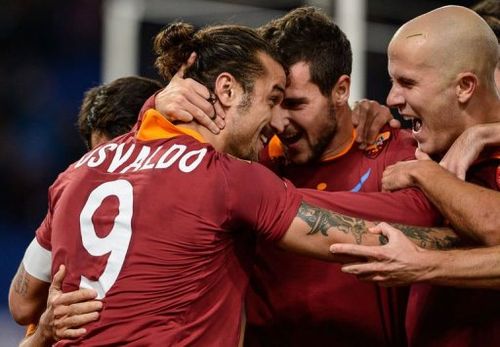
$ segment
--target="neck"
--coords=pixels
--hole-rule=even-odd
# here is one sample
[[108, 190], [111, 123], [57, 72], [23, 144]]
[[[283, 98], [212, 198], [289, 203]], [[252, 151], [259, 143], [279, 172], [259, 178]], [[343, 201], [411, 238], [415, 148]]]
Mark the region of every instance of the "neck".
[[483, 90], [481, 94], [480, 92], [464, 109], [468, 116], [469, 121], [467, 125], [470, 126], [477, 124], [489, 123], [496, 122], [500, 122], [500, 98], [496, 90], [495, 93]]
[[321, 159], [330, 158], [338, 155], [344, 151], [349, 147], [353, 140], [353, 135], [352, 112], [350, 108], [347, 104], [336, 110], [337, 130], [334, 136], [327, 147], [323, 153]]
[[196, 122], [193, 121], [188, 123], [183, 124], [179, 124], [179, 126], [191, 129], [199, 133], [207, 143], [211, 144], [215, 149], [220, 152], [224, 152], [225, 138], [225, 129], [222, 129], [218, 135], [214, 134], [205, 127]]

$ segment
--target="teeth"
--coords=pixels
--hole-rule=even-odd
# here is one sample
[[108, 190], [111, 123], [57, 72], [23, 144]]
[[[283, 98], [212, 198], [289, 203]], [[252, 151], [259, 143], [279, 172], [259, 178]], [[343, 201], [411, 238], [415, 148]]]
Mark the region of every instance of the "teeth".
[[403, 115], [403, 119], [407, 121], [411, 121], [413, 118], [414, 117], [404, 116]]
[[422, 126], [422, 121], [414, 118], [412, 121], [412, 126], [413, 132], [419, 132], [421, 130]]
[[260, 137], [261, 141], [265, 144], [267, 143], [268, 139], [265, 135], [261, 134]]

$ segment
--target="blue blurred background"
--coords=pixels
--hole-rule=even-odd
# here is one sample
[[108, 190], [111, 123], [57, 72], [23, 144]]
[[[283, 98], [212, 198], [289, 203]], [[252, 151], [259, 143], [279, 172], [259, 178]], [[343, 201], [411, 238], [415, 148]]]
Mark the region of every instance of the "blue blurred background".
[[[47, 189], [61, 171], [83, 154], [84, 148], [75, 126], [76, 117], [84, 91], [109, 79], [119, 77], [122, 71], [153, 77], [157, 77], [151, 67], [153, 59], [151, 48], [152, 37], [162, 26], [175, 19], [181, 18], [200, 26], [207, 23], [231, 21], [257, 26], [293, 8], [306, 3], [322, 7], [334, 17], [339, 2], [353, 1], [363, 5], [366, 23], [365, 42], [362, 52], [365, 66], [362, 79], [365, 84], [360, 95], [384, 102], [389, 86], [386, 69], [385, 49], [388, 41], [398, 26], [409, 19], [450, 2], [430, 0], [423, 1], [357, 0], [315, 0], [311, 1], [283, 0], [209, 1], [110, 0], [106, 2], [99, 0], [46, 1], [26, 0], [10, 1], [4, 0], [0, 2], [0, 179], [3, 184], [0, 200], [0, 244], [3, 250], [0, 254], [0, 346], [15, 346], [24, 331], [9, 318], [7, 303], [8, 288], [26, 247], [34, 236], [34, 232], [46, 213]], [[135, 5], [142, 9], [136, 40], [136, 68], [127, 70], [113, 69], [115, 63], [119, 66], [120, 58], [109, 64], [103, 64], [105, 49], [103, 42], [103, 30], [107, 5]], [[470, 6], [474, 1], [455, 1], [452, 3]], [[354, 66], [362, 59], [354, 56]], [[129, 27], [124, 22], [123, 33]], [[119, 37], [111, 38], [119, 42]]]

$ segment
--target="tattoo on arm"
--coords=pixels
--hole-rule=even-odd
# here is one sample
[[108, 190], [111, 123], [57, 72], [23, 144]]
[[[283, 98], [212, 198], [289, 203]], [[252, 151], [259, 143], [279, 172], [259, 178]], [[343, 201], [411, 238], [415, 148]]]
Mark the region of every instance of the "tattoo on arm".
[[391, 225], [400, 230], [419, 247], [429, 249], [437, 249], [439, 250], [459, 247], [461, 243], [461, 239], [448, 228], [434, 228], [432, 227], [428, 228], [391, 223]]
[[16, 275], [13, 286], [16, 293], [22, 296], [26, 296], [29, 283], [29, 277], [28, 277], [23, 265], [20, 265], [20, 266]]
[[[324, 236], [328, 236], [328, 229], [335, 228], [346, 234], [351, 234], [357, 244], [362, 244], [363, 235], [368, 233], [368, 228], [364, 219], [350, 217], [317, 207], [312, 206], [302, 201], [297, 216], [305, 222], [311, 229], [306, 235], [314, 235], [319, 232]], [[449, 228], [437, 228], [412, 226], [390, 223], [395, 227], [399, 229], [413, 242], [422, 248], [447, 249], [456, 247], [460, 244], [460, 240]], [[379, 235], [379, 245], [387, 244], [388, 240], [384, 235]]]
[[355, 237], [356, 243], [360, 244], [362, 240], [362, 235], [368, 231], [364, 220], [353, 218], [338, 214], [319, 208], [314, 207], [304, 202], [302, 202], [298, 212], [298, 216], [309, 225], [311, 229], [307, 234], [309, 235], [313, 235], [319, 232], [324, 236], [328, 236], [328, 229], [334, 227], [347, 234], [351, 233]]

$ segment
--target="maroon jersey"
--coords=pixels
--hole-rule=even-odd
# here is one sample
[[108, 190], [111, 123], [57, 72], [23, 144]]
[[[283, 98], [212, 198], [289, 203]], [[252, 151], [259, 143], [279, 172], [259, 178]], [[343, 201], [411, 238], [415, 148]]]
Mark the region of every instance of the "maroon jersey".
[[[419, 284], [414, 284], [411, 290], [408, 308], [407, 325], [408, 338], [410, 347], [474, 347], [478, 346], [485, 347], [493, 347], [500, 346], [500, 292], [496, 290], [457, 288]], [[495, 190], [500, 190], [500, 146], [496, 154], [489, 156], [489, 159], [482, 159], [468, 170], [467, 181]]]
[[37, 233], [38, 242], [53, 253], [52, 275], [56, 272], [60, 264], [66, 264], [68, 272], [63, 284], [64, 292], [83, 287], [96, 288], [104, 304], [99, 320], [86, 326], [88, 333], [77, 341], [62, 340], [57, 346], [81, 345], [90, 346], [237, 346], [240, 336], [242, 306], [255, 243], [255, 234], [268, 241], [277, 241], [283, 236], [296, 215], [301, 199], [296, 190], [260, 164], [247, 162], [217, 152], [195, 132], [173, 126], [154, 110], [149, 110], [137, 131], [124, 135], [91, 151], [61, 174], [49, 191], [49, 213]]
[[[404, 322], [407, 294], [407, 289], [382, 288], [373, 283], [361, 282], [353, 276], [340, 272], [340, 265], [327, 263], [286, 253], [263, 244], [259, 244], [255, 270], [251, 279], [251, 289], [247, 297], [248, 324], [246, 341], [249, 346], [386, 346], [405, 345]], [[414, 190], [404, 190], [393, 193], [380, 193], [383, 169], [399, 161], [414, 158], [415, 143], [407, 131], [384, 129], [375, 145], [363, 151], [351, 144], [341, 156], [306, 165], [278, 165], [274, 169], [281, 175], [291, 180], [296, 186], [315, 189], [303, 192], [306, 201], [352, 216], [420, 225], [430, 225], [437, 222], [439, 216], [420, 191]], [[281, 151], [271, 142], [269, 152], [270, 156], [275, 156]], [[331, 193], [318, 193], [318, 190], [334, 191]]]

